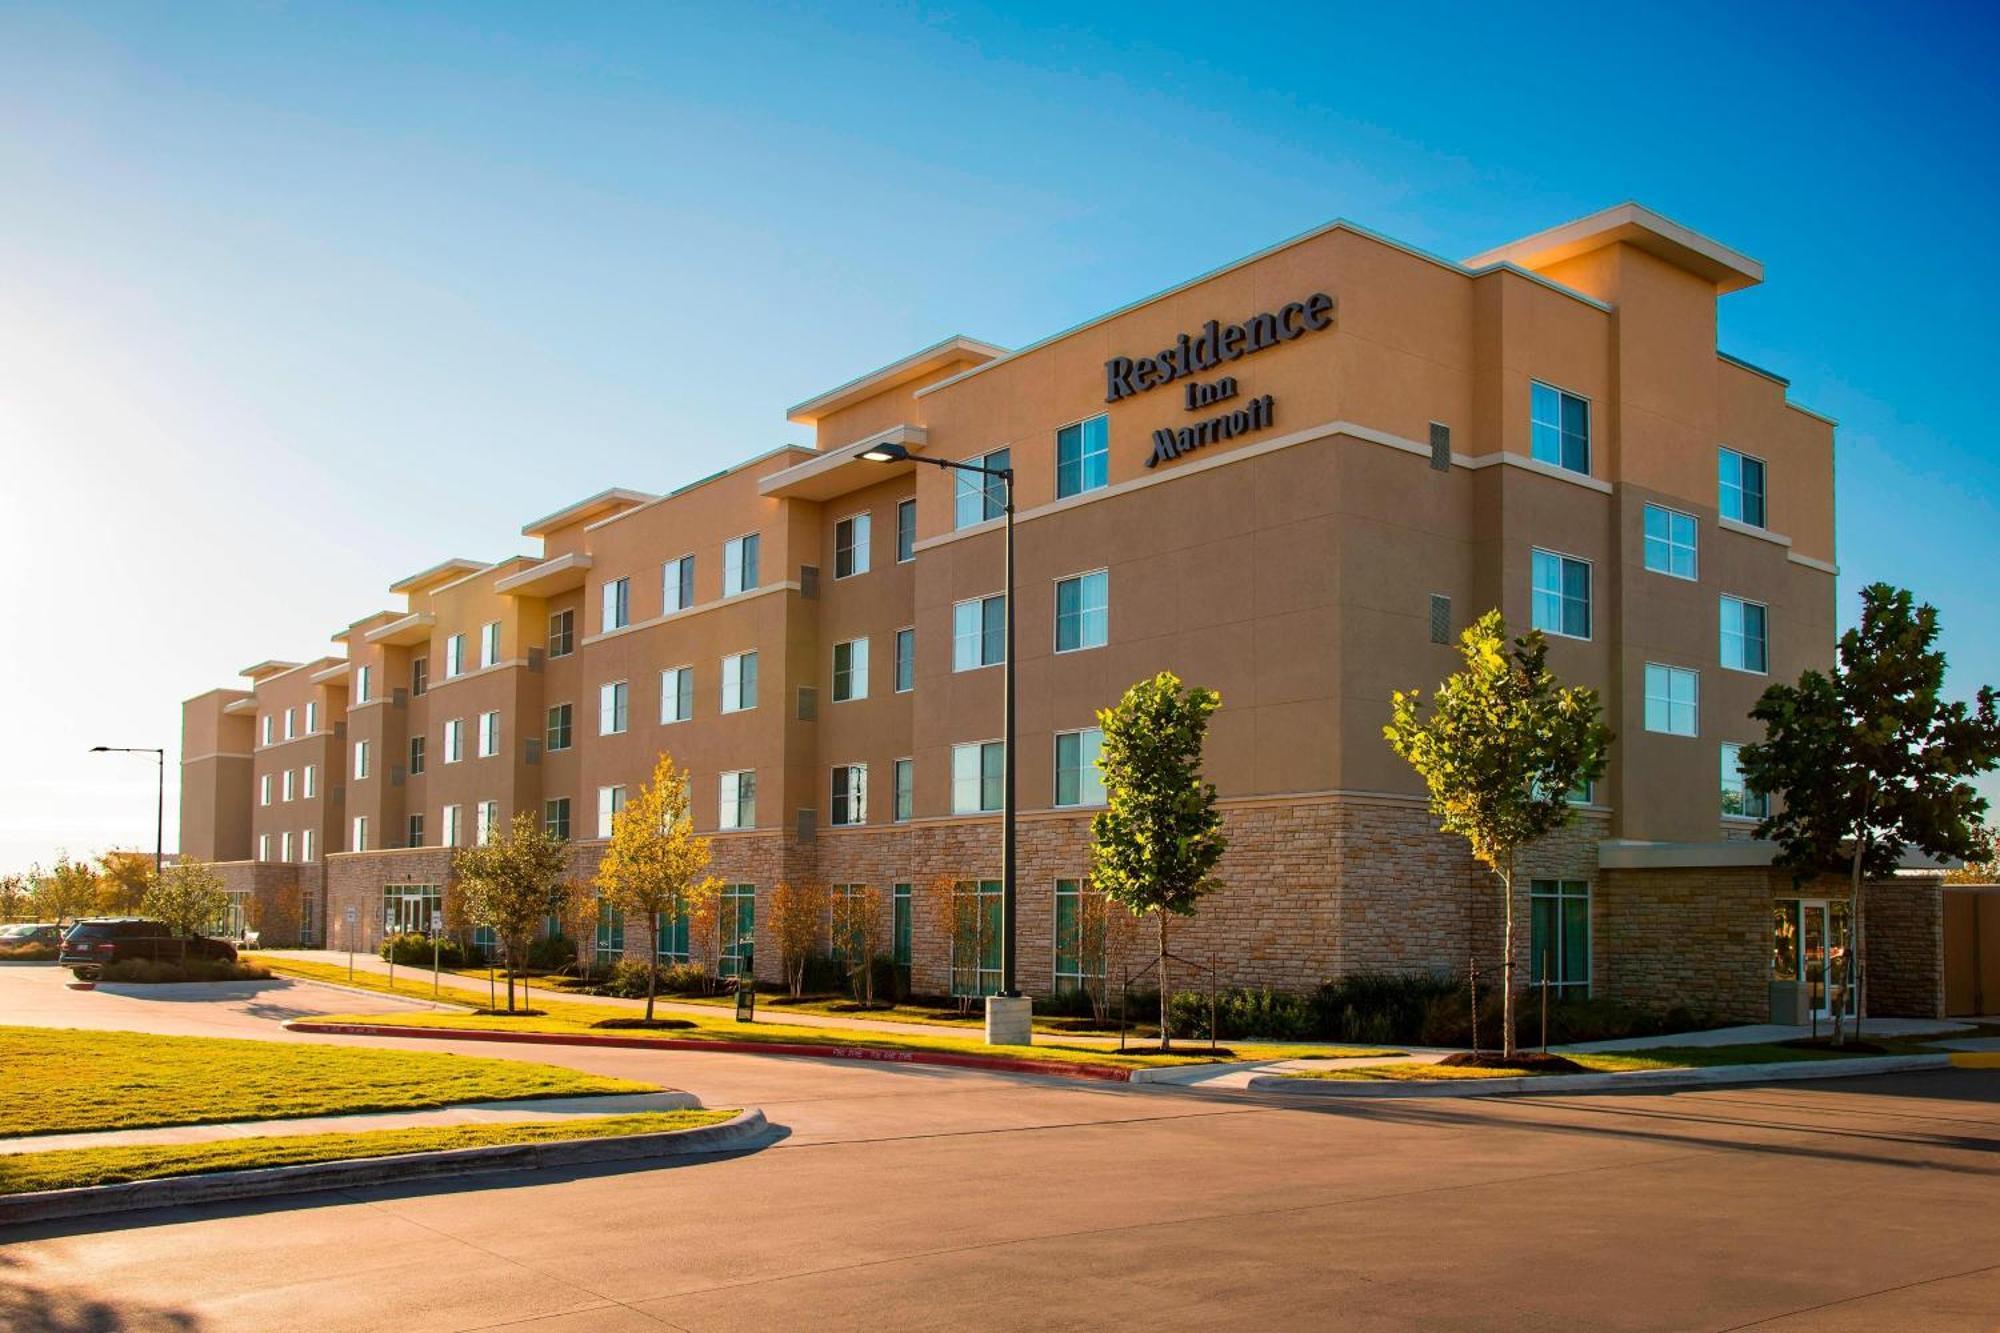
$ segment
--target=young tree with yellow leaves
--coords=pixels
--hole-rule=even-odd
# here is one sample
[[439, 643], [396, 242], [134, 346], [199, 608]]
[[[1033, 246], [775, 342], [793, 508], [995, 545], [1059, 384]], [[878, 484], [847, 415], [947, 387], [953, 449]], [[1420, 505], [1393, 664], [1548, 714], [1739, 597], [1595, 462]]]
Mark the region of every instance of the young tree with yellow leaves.
[[[595, 880], [608, 905], [646, 922], [656, 933], [661, 920], [680, 916], [720, 890], [720, 881], [707, 873], [712, 856], [710, 840], [695, 833], [689, 811], [689, 780], [686, 771], [677, 769], [669, 755], [661, 753], [650, 782], [626, 802], [613, 818], [612, 835]], [[646, 1023], [653, 1023], [657, 973], [649, 948]]]

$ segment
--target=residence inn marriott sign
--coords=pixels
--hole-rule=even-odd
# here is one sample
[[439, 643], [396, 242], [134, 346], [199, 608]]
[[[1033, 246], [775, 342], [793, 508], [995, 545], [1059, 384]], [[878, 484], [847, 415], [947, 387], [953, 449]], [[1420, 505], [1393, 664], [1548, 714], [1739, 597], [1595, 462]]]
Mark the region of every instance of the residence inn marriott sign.
[[[1097, 712], [1161, 669], [1220, 691], [1205, 756], [1228, 825], [1222, 887], [1176, 935], [1227, 982], [1303, 990], [1352, 971], [1495, 967], [1500, 924], [1489, 877], [1430, 818], [1421, 784], [1381, 738], [1393, 690], [1433, 685], [1456, 667], [1455, 635], [1486, 609], [1548, 632], [1555, 670], [1600, 692], [1615, 739], [1608, 769], [1566, 828], [1525, 853], [1520, 928], [1552, 987], [1754, 1021], [1824, 1003], [1798, 954], [1779, 946], [1825, 924], [1828, 902], [1771, 870], [1735, 752], [1760, 733], [1746, 714], [1768, 681], [1831, 664], [1835, 637], [1832, 423], [1787, 399], [1785, 382], [1716, 348], [1716, 301], [1763, 279], [1756, 261], [1644, 209], [1627, 204], [1455, 264], [1338, 222], [1017, 351], [954, 336], [797, 404], [788, 413], [815, 441], [751, 456], [702, 481], [653, 476], [550, 506], [494, 552], [450, 558], [391, 582], [381, 605], [325, 608], [334, 651], [265, 662], [185, 705], [183, 848], [218, 862], [270, 941], [374, 948], [386, 919], [421, 921], [450, 893], [449, 853], [524, 811], [570, 840], [574, 874], [592, 875], [615, 813], [666, 752], [691, 775], [694, 818], [725, 884], [718, 920], [598, 931], [599, 957], [660, 958], [777, 977], [779, 950], [752, 947], [781, 881], [877, 889], [895, 962], [919, 995], [978, 994], [997, 984], [996, 960], [926, 904], [936, 884], [976, 921], [998, 910], [1003, 639], [1001, 496], [966, 474], [861, 456], [888, 441], [916, 455], [1012, 467], [1016, 477], [1020, 832], [1019, 981], [1043, 995], [1121, 971], [1084, 930], [1091, 816], [1102, 806]], [[1930, 1013], [1938, 1007], [1936, 882], [1901, 878], [1869, 893], [1874, 1013]]]

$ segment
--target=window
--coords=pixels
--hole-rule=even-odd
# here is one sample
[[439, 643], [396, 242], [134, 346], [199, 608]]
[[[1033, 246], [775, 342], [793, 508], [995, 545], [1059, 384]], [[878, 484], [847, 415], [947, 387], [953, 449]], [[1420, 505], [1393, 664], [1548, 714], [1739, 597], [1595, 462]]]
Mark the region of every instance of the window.
[[598, 788], [598, 838], [608, 838], [612, 836], [615, 815], [624, 807], [626, 788], [621, 785], [602, 787]]
[[361, 740], [354, 743], [353, 776], [357, 780], [369, 778], [370, 774], [370, 743], [366, 740]]
[[547, 716], [545, 749], [551, 752], [569, 749], [572, 744], [573, 705], [567, 702], [550, 707]]
[[1647, 570], [1689, 580], [1697, 579], [1697, 521], [1692, 515], [1648, 503], [1644, 508], [1644, 566]]
[[419, 735], [409, 738], [409, 761], [408, 770], [411, 777], [420, 776], [425, 772], [426, 762], [426, 740], [424, 736]]
[[407, 825], [407, 846], [413, 848], [424, 846], [425, 818], [422, 813], [413, 813], [408, 816]]
[[283, 717], [283, 736], [285, 740], [293, 740], [296, 735], [296, 708], [286, 708]]
[[487, 800], [478, 803], [475, 807], [475, 843], [484, 844], [492, 840], [499, 822], [499, 806], [497, 801]]
[[307, 703], [305, 717], [305, 734], [311, 734], [319, 730], [319, 704], [314, 701]]
[[836, 644], [833, 651], [833, 701], [838, 702], [865, 699], [868, 694], [868, 640], [864, 638]]
[[570, 655], [574, 650], [574, 620], [575, 614], [573, 610], [564, 610], [550, 615], [547, 648], [547, 655], [552, 658]]
[[905, 627], [894, 632], [893, 653], [894, 691], [907, 692], [914, 688], [914, 628]]
[[274, 716], [269, 714], [265, 714], [260, 717], [261, 731], [261, 744], [266, 745], [274, 744]]
[[383, 917], [385, 929], [390, 934], [420, 934], [428, 932], [435, 915], [442, 911], [443, 901], [442, 885], [434, 884], [399, 884], [383, 886]]
[[[954, 470], [954, 528], [962, 528], [1000, 517], [1004, 509], [1005, 484], [1001, 478], [978, 473]], [[965, 460], [971, 465], [993, 469], [1007, 469], [1011, 467], [1010, 449], [1003, 449]]]
[[913, 769], [913, 759], [904, 758], [893, 761], [892, 772], [893, 791], [892, 819], [897, 822], [908, 822], [913, 816], [914, 794]]
[[260, 778], [260, 796], [259, 803], [263, 806], [270, 806], [273, 802], [273, 774], [265, 773]]
[[755, 927], [755, 886], [746, 882], [722, 885], [719, 897], [719, 941], [718, 976], [741, 976], [751, 961]]
[[866, 573], [870, 566], [871, 519], [869, 514], [863, 513], [838, 521], [835, 526], [834, 575], [838, 579]]
[[288, 830], [280, 833], [280, 861], [289, 862], [293, 860], [293, 834]]
[[694, 558], [691, 553], [664, 563], [662, 577], [663, 613], [671, 613], [687, 610], [694, 605]]
[[449, 636], [446, 641], [445, 666], [446, 679], [452, 679], [464, 674], [466, 667], [465, 650], [466, 644], [465, 635], [461, 633]]
[[837, 883], [830, 886], [829, 955], [831, 960], [845, 969], [853, 969], [857, 962], [866, 962], [863, 956], [867, 943], [866, 914], [869, 910], [869, 889], [867, 885], [855, 883]]
[[1532, 552], [1532, 628], [1546, 633], [1582, 639], [1591, 638], [1590, 565], [1587, 561], [1535, 548]]
[[837, 766], [832, 770], [830, 824], [836, 826], [862, 825], [866, 822], [867, 765], [863, 764]]
[[749, 534], [727, 540], [724, 547], [724, 596], [733, 595], [756, 588], [759, 584], [760, 535]]
[[1531, 983], [1538, 986], [1546, 979], [1553, 990], [1588, 994], [1590, 981], [1589, 887], [1587, 881], [1534, 879], [1531, 884]]
[[547, 799], [544, 804], [544, 828], [549, 835], [566, 841], [570, 835], [571, 816], [569, 797]]
[[301, 831], [300, 836], [300, 860], [309, 863], [315, 860], [315, 830], [309, 828]]
[[1057, 433], [1057, 497], [1062, 498], [1105, 487], [1108, 480], [1108, 418], [1101, 414], [1082, 422], [1061, 428]]
[[1645, 726], [1647, 731], [1684, 736], [1697, 735], [1698, 672], [1651, 663], [1645, 666]]
[[271, 848], [270, 835], [261, 833], [258, 837], [258, 844], [257, 861], [269, 861]]
[[443, 741], [444, 745], [443, 762], [450, 764], [460, 762], [463, 757], [463, 719], [452, 719], [445, 722], [443, 732]]
[[1006, 605], [1004, 595], [957, 602], [953, 609], [953, 670], [962, 671], [998, 664], [1004, 660], [1005, 620]]
[[898, 563], [913, 561], [916, 536], [916, 500], [907, 499], [898, 503], [897, 510], [896, 545], [896, 558]]
[[690, 666], [663, 669], [660, 674], [660, 721], [663, 725], [687, 721], [692, 717], [693, 691], [693, 672]]
[[689, 916], [684, 910], [671, 916], [663, 913], [655, 913], [655, 962], [668, 965], [684, 963], [690, 961], [689, 942]]
[[989, 812], [1000, 810], [1003, 802], [1004, 744], [998, 741], [955, 744], [952, 750], [952, 812], [956, 814]]
[[498, 665], [501, 659], [501, 622], [488, 622], [482, 628], [479, 666], [483, 669]]
[[999, 988], [1003, 891], [999, 880], [960, 881], [953, 886], [955, 904], [966, 910], [953, 912], [954, 927], [951, 942], [951, 987], [953, 995], [986, 995], [996, 993]]
[[500, 749], [500, 714], [497, 710], [483, 713], [480, 718], [478, 741], [478, 757], [484, 758], [497, 756]]
[[1586, 475], [1590, 474], [1589, 404], [1586, 399], [1535, 381], [1531, 386], [1531, 453], [1535, 460]]
[[441, 845], [447, 847], [457, 847], [462, 843], [461, 807], [457, 805], [446, 805], [441, 810]]
[[1721, 811], [1722, 815], [1762, 820], [1770, 815], [1769, 794], [1753, 791], [1748, 785], [1740, 766], [1741, 744], [1725, 743], [1720, 747], [1720, 763]]
[[427, 656], [418, 656], [411, 659], [411, 693], [414, 698], [427, 694], [428, 684], [428, 668], [429, 662]]
[[721, 772], [719, 779], [719, 802], [718, 827], [727, 830], [753, 829], [756, 823], [756, 773], [751, 770]]
[[1760, 604], [1724, 595], [1720, 600], [1720, 627], [1721, 665], [1731, 669], [1761, 674], [1767, 671], [1766, 607]]
[[1108, 573], [1100, 570], [1056, 581], [1056, 622], [1055, 645], [1057, 653], [1105, 646], [1108, 632]]
[[366, 816], [355, 816], [352, 821], [352, 837], [350, 850], [357, 852], [369, 850], [368, 837], [368, 820]]
[[1106, 799], [1101, 773], [1097, 766], [1102, 740], [1101, 728], [1086, 728], [1078, 731], [1059, 733], [1055, 736], [1055, 786], [1054, 805], [1061, 807], [1105, 805]]
[[1102, 989], [1106, 974], [1106, 954], [1103, 922], [1104, 900], [1084, 887], [1083, 880], [1058, 878], [1055, 882], [1054, 957], [1054, 988], [1058, 994]]
[[623, 955], [625, 946], [623, 912], [599, 900], [595, 936], [595, 961], [602, 967], [617, 962]]
[[628, 725], [628, 687], [625, 681], [605, 682], [600, 688], [600, 735], [624, 734]]
[[913, 885], [906, 881], [892, 885], [892, 956], [894, 964], [905, 972], [906, 981], [913, 954]]
[[1766, 466], [1762, 460], [1722, 447], [1719, 451], [1718, 486], [1718, 509], [1722, 517], [1761, 529], [1766, 524]]
[[721, 711], [727, 713], [752, 709], [757, 706], [758, 653], [751, 652], [723, 657], [722, 662], [722, 688]]
[[304, 766], [302, 777], [302, 799], [314, 799], [317, 795], [317, 765], [309, 764]]
[[288, 769], [282, 773], [281, 792], [281, 801], [290, 802], [295, 798], [295, 771]]
[[629, 577], [605, 582], [601, 589], [601, 609], [600, 632], [608, 632], [625, 627], [629, 623], [630, 605]]

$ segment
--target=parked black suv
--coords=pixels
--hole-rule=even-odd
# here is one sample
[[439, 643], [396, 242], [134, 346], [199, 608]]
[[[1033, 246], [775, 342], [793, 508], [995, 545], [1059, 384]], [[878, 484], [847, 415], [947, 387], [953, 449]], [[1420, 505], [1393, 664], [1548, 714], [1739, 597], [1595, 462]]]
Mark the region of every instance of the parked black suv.
[[72, 926], [64, 938], [58, 963], [71, 968], [78, 979], [94, 980], [103, 964], [138, 959], [178, 962], [184, 959], [205, 959], [234, 962], [238, 953], [230, 942], [197, 935], [183, 937], [173, 934], [169, 927], [158, 921], [128, 918], [84, 920]]

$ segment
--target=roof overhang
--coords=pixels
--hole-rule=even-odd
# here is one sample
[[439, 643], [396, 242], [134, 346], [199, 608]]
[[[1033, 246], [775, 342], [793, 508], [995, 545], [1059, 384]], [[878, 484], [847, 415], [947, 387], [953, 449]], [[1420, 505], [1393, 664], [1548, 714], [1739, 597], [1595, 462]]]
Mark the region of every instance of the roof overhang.
[[540, 537], [565, 527], [588, 523], [635, 506], [648, 503], [659, 497], [643, 492], [621, 488], [609, 488], [523, 526], [521, 532], [523, 536]]
[[451, 558], [390, 585], [389, 591], [396, 594], [417, 595], [487, 568], [485, 563], [464, 558]]
[[243, 716], [248, 715], [254, 716], [258, 711], [258, 706], [254, 697], [246, 696], [224, 705], [221, 711], [227, 714]]
[[961, 335], [955, 335], [792, 407], [786, 413], [788, 421], [810, 425], [831, 414], [873, 396], [953, 366], [978, 364], [1006, 354], [1006, 349]]
[[311, 674], [308, 678], [315, 684], [344, 684], [350, 663], [343, 659]]
[[241, 670], [238, 674], [256, 682], [296, 669], [304, 664], [294, 661], [271, 659], [256, 663]]
[[583, 552], [571, 552], [541, 562], [498, 580], [494, 585], [495, 591], [512, 596], [544, 598], [583, 586], [593, 558]]
[[909, 460], [881, 463], [861, 459], [861, 455], [881, 443], [896, 443], [918, 452], [927, 444], [927, 430], [921, 426], [900, 424], [866, 438], [816, 456], [760, 479], [759, 490], [764, 496], [821, 501], [828, 500], [914, 469], [915, 464]]
[[1616, 243], [1629, 244], [1712, 281], [1720, 295], [1755, 285], [1763, 281], [1763, 266], [1758, 261], [1638, 204], [1628, 202], [1493, 249], [1464, 261], [1467, 268], [1480, 269], [1508, 263], [1534, 272]]
[[413, 612], [367, 632], [364, 637], [368, 643], [400, 646], [429, 641], [431, 629], [436, 625], [436, 616], [429, 612]]

